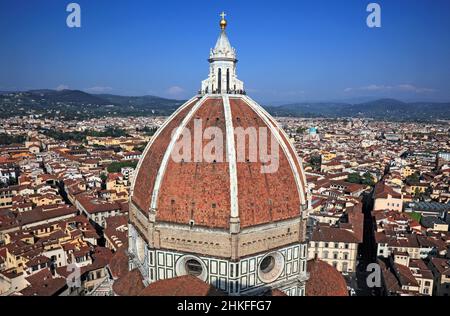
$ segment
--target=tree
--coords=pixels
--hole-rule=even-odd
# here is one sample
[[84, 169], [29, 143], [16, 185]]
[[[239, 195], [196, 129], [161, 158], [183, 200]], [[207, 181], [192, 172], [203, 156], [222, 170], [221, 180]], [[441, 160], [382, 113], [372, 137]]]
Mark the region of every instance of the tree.
[[347, 182], [351, 183], [360, 184], [362, 183], [363, 179], [360, 175], [359, 173], [352, 173], [348, 175]]
[[25, 137], [20, 135], [16, 136], [10, 135], [3, 133], [1, 134], [0, 135], [0, 145], [8, 145], [25, 142]]
[[420, 174], [417, 172], [415, 172], [415, 173], [411, 175], [406, 178], [406, 184], [410, 186], [413, 185], [420, 183]]
[[316, 156], [312, 156], [310, 160], [310, 163], [313, 168], [313, 169], [317, 170], [318, 168], [319, 170], [322, 162], [321, 156], [317, 155]]
[[110, 164], [107, 168], [107, 171], [110, 173], [116, 173], [120, 172], [122, 168], [129, 167], [136, 168], [138, 163], [137, 161], [124, 161], [122, 162], [114, 162]]
[[421, 197], [421, 193], [419, 189], [420, 188], [416, 188], [414, 194], [415, 197], [419, 199]]
[[147, 126], [145, 126], [143, 130], [141, 131], [143, 131], [145, 135], [150, 136], [154, 136], [156, 133], [158, 129], [159, 128], [155, 127], [150, 128]]
[[134, 149], [135, 151], [144, 152], [148, 144], [149, 143], [147, 143], [137, 146], [135, 146]]
[[370, 172], [366, 172], [363, 176], [361, 180], [361, 184], [372, 186], [376, 185], [374, 180], [373, 177]]
[[96, 137], [129, 137], [125, 130], [111, 126], [107, 126], [104, 131], [99, 131], [89, 130], [85, 133], [87, 136]]
[[100, 176], [101, 179], [103, 183], [105, 183], [107, 179], [107, 175], [105, 173], [101, 173]]
[[296, 131], [297, 134], [303, 134], [306, 130], [306, 128], [302, 127], [298, 127]]
[[422, 217], [422, 215], [421, 214], [416, 212], [413, 212], [408, 215], [412, 218], [412, 219], [418, 221], [416, 222], [420, 222], [420, 221]]

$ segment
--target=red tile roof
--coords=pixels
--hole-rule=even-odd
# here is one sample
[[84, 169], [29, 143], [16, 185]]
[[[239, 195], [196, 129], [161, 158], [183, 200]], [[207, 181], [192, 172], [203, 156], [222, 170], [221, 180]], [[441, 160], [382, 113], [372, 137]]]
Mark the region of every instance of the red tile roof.
[[133, 269], [135, 270], [130, 271], [125, 274], [119, 279], [114, 282], [113, 286], [113, 290], [116, 295], [121, 296], [137, 296], [143, 291], [145, 287], [142, 280], [142, 276], [138, 269]]
[[128, 273], [128, 258], [127, 251], [126, 247], [121, 247], [113, 256], [109, 263], [109, 267], [112, 275], [114, 279], [116, 279], [120, 278], [127, 273]]
[[310, 273], [310, 277], [306, 284], [306, 296], [348, 296], [347, 284], [344, 278], [335, 268], [323, 261], [319, 260], [312, 260], [307, 262], [307, 271]]
[[450, 277], [450, 260], [446, 259], [438, 258], [434, 258], [434, 256], [431, 260], [431, 263], [439, 273], [446, 276], [446, 277]]
[[399, 280], [400, 284], [403, 286], [416, 286], [418, 287], [419, 285], [416, 280], [411, 271], [408, 267], [397, 263], [394, 263], [393, 265]]
[[61, 277], [57, 277], [53, 276], [49, 269], [47, 268], [25, 279], [31, 284], [19, 293], [25, 296], [52, 296], [57, 295], [67, 287], [65, 279]]
[[197, 278], [193, 276], [187, 275], [170, 279], [158, 281], [150, 285], [142, 291], [139, 295], [142, 296], [175, 296], [179, 297], [202, 296], [222, 296], [223, 294], [211, 285], [204, 282]]
[[313, 232], [311, 240], [314, 241], [336, 242], [353, 243], [361, 243], [362, 241], [352, 232], [345, 229], [335, 227], [331, 227], [319, 225], [317, 225]]
[[122, 208], [120, 203], [116, 202], [117, 201], [112, 202], [108, 202], [100, 199], [87, 196], [79, 196], [78, 195], [77, 200], [84, 209], [90, 214], [94, 214], [103, 212], [114, 211], [121, 211]]
[[166, 150], [171, 138], [172, 131], [180, 125], [187, 114], [193, 107], [197, 100], [195, 100], [184, 109], [180, 111], [180, 113], [172, 119], [164, 129], [160, 130], [159, 136], [154, 138], [151, 150], [143, 156], [143, 160], [141, 162], [141, 166], [136, 176], [136, 183], [139, 183], [134, 188], [133, 200], [139, 208], [139, 209], [145, 213], [149, 211], [154, 184]]
[[377, 183], [375, 187], [375, 198], [387, 198], [389, 194], [391, 197], [399, 199], [401, 198], [401, 194], [393, 190], [394, 189], [387, 185], [386, 185], [384, 181], [381, 181]]

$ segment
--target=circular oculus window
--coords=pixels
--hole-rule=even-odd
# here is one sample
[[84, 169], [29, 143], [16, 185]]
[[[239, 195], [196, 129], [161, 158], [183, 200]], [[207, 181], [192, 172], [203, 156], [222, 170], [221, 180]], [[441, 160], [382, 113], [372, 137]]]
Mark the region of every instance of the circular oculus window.
[[206, 266], [201, 259], [197, 258], [193, 256], [184, 256], [179, 259], [176, 264], [176, 272], [177, 276], [191, 275], [196, 277], [206, 282], [208, 274]]
[[200, 262], [194, 259], [189, 259], [185, 264], [185, 269], [188, 275], [193, 275], [191, 276], [199, 277], [203, 272], [203, 268]]
[[276, 281], [280, 276], [284, 270], [285, 260], [282, 254], [278, 252], [274, 252], [267, 255], [260, 261], [258, 269], [258, 276], [261, 281], [265, 283], [270, 283]]

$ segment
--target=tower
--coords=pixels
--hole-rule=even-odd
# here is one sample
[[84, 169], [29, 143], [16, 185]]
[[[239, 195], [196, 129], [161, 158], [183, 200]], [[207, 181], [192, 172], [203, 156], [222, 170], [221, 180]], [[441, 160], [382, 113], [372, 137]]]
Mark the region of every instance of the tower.
[[235, 49], [231, 45], [226, 32], [227, 22], [225, 19], [226, 14], [222, 12], [220, 24], [221, 32], [214, 48], [210, 52], [210, 56], [208, 60], [210, 64], [209, 78], [202, 82], [201, 94], [224, 94], [222, 93], [231, 94], [245, 94], [243, 82], [237, 79], [236, 68], [238, 62]]

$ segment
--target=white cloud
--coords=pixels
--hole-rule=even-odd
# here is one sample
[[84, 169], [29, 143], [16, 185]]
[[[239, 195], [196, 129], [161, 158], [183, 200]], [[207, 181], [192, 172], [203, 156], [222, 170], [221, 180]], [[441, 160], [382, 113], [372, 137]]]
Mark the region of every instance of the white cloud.
[[172, 86], [166, 90], [166, 93], [171, 96], [178, 96], [185, 92], [186, 91], [182, 88], [178, 86]]
[[58, 91], [67, 90], [69, 89], [69, 86], [62, 84], [60, 84], [60, 85], [56, 87], [57, 92]]
[[104, 93], [112, 91], [114, 89], [111, 87], [99, 86], [95, 86], [90, 88], [88, 88], [84, 90], [90, 93]]
[[418, 87], [408, 84], [400, 84], [402, 85], [398, 85], [396, 88], [402, 91], [409, 91], [417, 93], [431, 93], [436, 91], [435, 89]]
[[387, 85], [381, 85], [371, 84], [371, 85], [355, 88], [347, 88], [343, 91], [347, 93], [357, 91], [383, 92], [391, 92], [389, 91], [398, 92], [423, 93], [431, 93], [436, 91], [435, 89], [419, 87], [409, 84]]

